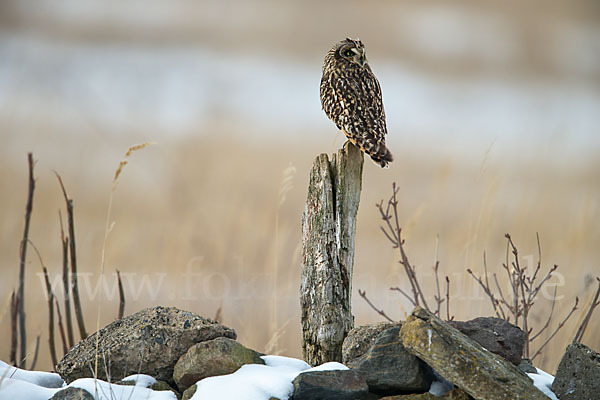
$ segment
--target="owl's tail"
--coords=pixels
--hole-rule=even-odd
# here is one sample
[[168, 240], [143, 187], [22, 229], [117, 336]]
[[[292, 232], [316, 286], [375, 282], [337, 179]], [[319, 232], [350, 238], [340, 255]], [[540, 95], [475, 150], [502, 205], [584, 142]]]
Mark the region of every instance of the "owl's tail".
[[374, 147], [375, 152], [367, 152], [373, 161], [381, 166], [382, 168], [387, 167], [388, 163], [393, 161], [393, 157], [391, 153], [384, 143], [379, 143], [376, 149]]
[[383, 141], [378, 142], [373, 139], [367, 138], [360, 136], [352, 136], [348, 134], [345, 130], [342, 130], [347, 137], [351, 142], [357, 146], [366, 154], [370, 156], [373, 161], [377, 164], [379, 164], [382, 168], [387, 167], [388, 163], [393, 161], [393, 157], [391, 153]]

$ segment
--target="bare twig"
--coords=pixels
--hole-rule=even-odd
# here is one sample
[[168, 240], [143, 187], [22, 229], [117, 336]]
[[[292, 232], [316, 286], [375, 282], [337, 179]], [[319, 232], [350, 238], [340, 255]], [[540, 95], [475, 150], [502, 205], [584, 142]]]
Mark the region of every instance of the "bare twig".
[[18, 327], [17, 323], [18, 311], [18, 303], [19, 301], [14, 289], [11, 295], [10, 309], [11, 315], [11, 337], [10, 354], [9, 358], [12, 365], [17, 367], [17, 358], [18, 336]]
[[376, 205], [380, 213], [381, 218], [384, 222], [385, 226], [381, 226], [380, 228], [387, 238], [392, 244], [393, 248], [398, 248], [400, 255], [400, 259], [399, 263], [403, 266], [412, 290], [412, 297], [411, 304], [416, 305], [423, 304], [424, 308], [429, 309], [424, 295], [417, 278], [415, 267], [411, 265], [404, 248], [404, 241], [401, 236], [401, 228], [399, 223], [398, 208], [398, 201], [397, 196], [399, 189], [394, 182], [392, 186], [393, 192], [384, 208], [383, 201]]
[[54, 295], [46, 267], [43, 267], [44, 276], [45, 280], [48, 298], [48, 307], [49, 317], [48, 328], [49, 334], [48, 341], [50, 354], [53, 367], [57, 366], [57, 358], [55, 345], [54, 328]]
[[60, 184], [64, 197], [66, 203], [70, 244], [71, 279], [71, 283], [74, 308], [81, 339], [85, 339], [88, 335], [85, 328], [85, 323], [78, 288], [77, 265], [75, 234], [74, 221], [73, 200], [68, 197], [67, 193], [62, 180], [59, 174], [55, 172]]
[[62, 317], [59, 304], [57, 299], [56, 303], [56, 307], [58, 319], [58, 326], [63, 348], [63, 355], [67, 353], [69, 349], [67, 345], [67, 339], [66, 341], [64, 326], [62, 321]]
[[23, 237], [21, 242], [20, 253], [19, 285], [17, 294], [18, 302], [19, 333], [20, 347], [20, 361], [19, 366], [25, 369], [26, 367], [27, 341], [26, 328], [26, 317], [24, 307], [24, 293], [25, 269], [30, 222], [33, 205], [33, 199], [35, 188], [35, 181], [33, 171], [34, 167], [33, 154], [28, 152], [29, 180], [25, 217], [25, 223]]
[[31, 366], [31, 370], [32, 370], [36, 367], [39, 352], [40, 336], [41, 335], [37, 335], [33, 358]]
[[438, 255], [439, 247], [439, 236], [436, 236], [436, 245], [434, 265], [433, 269], [435, 277], [437, 295], [433, 296], [436, 302], [436, 307], [435, 316], [441, 317], [440, 313], [441, 311], [441, 304], [445, 301], [441, 296], [439, 280], [439, 259]]
[[567, 321], [577, 309], [578, 301], [579, 301], [578, 297], [576, 297], [574, 306], [573, 307], [567, 315], [559, 324], [555, 330], [545, 341], [531, 357], [532, 362], [541, 352], [545, 346], [549, 343], [556, 334], [564, 325]]
[[68, 256], [69, 252], [69, 237], [64, 235], [63, 222], [61, 212], [59, 209], [59, 217], [61, 232], [62, 255], [63, 267], [62, 275], [64, 296], [64, 303], [66, 323], [66, 329], [69, 348], [74, 347], [74, 337], [71, 312], [70, 290], [71, 286], [69, 276], [69, 260]]
[[397, 291], [400, 293], [404, 296], [412, 303], [413, 307], [417, 305], [417, 304], [413, 298], [399, 287], [392, 287], [389, 289], [393, 291]]
[[[222, 307], [222, 301], [221, 303], [217, 309], [217, 310], [213, 319], [217, 322], [221, 323], [223, 322]], [[267, 354], [271, 354], [273, 353], [269, 353]]]
[[[509, 234], [507, 232], [506, 236], [513, 250], [514, 259], [513, 266], [515, 270], [513, 273], [516, 297], [516, 304], [520, 301], [521, 305], [520, 314], [522, 317], [522, 329], [525, 334], [524, 349], [524, 357], [529, 358], [529, 338], [530, 330], [528, 326], [528, 320], [529, 310], [533, 303], [533, 298], [527, 284], [527, 278], [525, 274], [525, 268], [521, 268], [520, 263], [519, 265], [518, 251]], [[514, 305], [518, 312], [519, 312], [518, 305]], [[520, 289], [520, 298], [518, 293]], [[527, 290], [528, 296], [525, 295]], [[537, 274], [537, 270], [536, 268], [535, 274]]]
[[446, 275], [445, 279], [446, 281], [446, 320], [449, 321], [453, 320], [454, 316], [450, 317], [450, 297], [449, 292], [450, 294], [450, 281], [448, 276]]
[[533, 341], [534, 340], [538, 337], [547, 329], [550, 324], [553, 314], [555, 306], [556, 300], [557, 286], [554, 287], [554, 292], [552, 301], [551, 305], [551, 309], [547, 320], [543, 327], [534, 335], [530, 336], [529, 341]]
[[600, 277], [596, 277], [598, 284], [595, 294], [587, 312], [581, 324], [578, 329], [574, 338], [574, 341], [580, 342], [582, 340], [590, 320], [595, 308], [600, 305], [600, 301], [598, 301], [600, 294]]
[[384, 311], [379, 309], [374, 306], [372, 302], [368, 299], [366, 295], [366, 291], [361, 291], [359, 288], [358, 292], [361, 297], [368, 303], [371, 308], [377, 312], [377, 313], [391, 322], [396, 322], [389, 317], [387, 315]]
[[505, 301], [504, 295], [498, 282], [497, 275], [495, 272], [493, 275], [495, 284], [501, 299], [502, 303], [498, 302], [498, 309], [502, 315], [502, 318], [506, 320], [508, 322], [510, 322], [510, 316], [507, 316], [502, 305], [503, 304], [507, 304], [506, 299]]
[[116, 269], [118, 283], [119, 295], [119, 305], [118, 318], [116, 319], [122, 319], [124, 314], [125, 307], [126, 301], [125, 303], [125, 298], [123, 286], [121, 278], [120, 271]]
[[498, 318], [503, 318], [500, 314], [498, 310], [498, 300], [497, 300], [489, 287], [487, 280], [487, 278], [485, 283], [480, 277], [476, 276], [470, 268], [466, 270], [475, 280], [482, 288], [490, 300], [491, 303]]
[[[510, 235], [506, 234], [507, 243], [506, 252], [506, 261], [501, 265], [506, 273], [510, 286], [510, 290], [505, 297], [496, 274], [493, 275], [496, 293], [493, 292], [487, 277], [487, 267], [486, 256], [484, 252], [484, 263], [485, 279], [475, 276], [470, 269], [468, 271], [484, 290], [491, 302], [498, 317], [520, 326], [525, 334], [524, 357], [529, 359], [530, 344], [533, 340], [539, 338], [550, 326], [554, 312], [556, 300], [556, 286], [550, 312], [544, 326], [532, 335], [533, 329], [530, 325], [529, 317], [531, 309], [535, 303], [538, 293], [550, 279], [558, 267], [557, 265], [552, 266], [544, 276], [538, 281], [541, 265], [542, 255], [539, 234], [536, 234], [538, 253], [537, 264], [528, 275], [527, 266], [521, 266], [519, 259], [519, 252]], [[577, 300], [572, 310], [540, 347], [531, 359], [538, 355], [548, 343], [564, 325], [577, 308]], [[510, 262], [510, 253], [513, 257]]]
[[533, 284], [533, 279], [530, 291], [530, 298], [533, 299], [537, 294], [544, 284], [551, 278], [553, 273], [557, 270], [558, 266], [558, 265], [555, 264], [548, 272], [542, 280], [534, 287]]

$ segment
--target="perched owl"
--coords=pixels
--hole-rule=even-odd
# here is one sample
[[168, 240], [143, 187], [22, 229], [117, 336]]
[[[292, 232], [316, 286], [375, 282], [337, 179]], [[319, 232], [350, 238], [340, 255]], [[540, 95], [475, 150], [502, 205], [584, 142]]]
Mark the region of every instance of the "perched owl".
[[350, 141], [356, 145], [376, 163], [384, 167], [394, 159], [385, 144], [385, 137], [387, 130], [380, 86], [368, 63], [364, 46], [359, 39], [346, 38], [333, 46], [325, 56], [320, 87], [320, 96], [322, 107], [326, 114], [347, 137]]

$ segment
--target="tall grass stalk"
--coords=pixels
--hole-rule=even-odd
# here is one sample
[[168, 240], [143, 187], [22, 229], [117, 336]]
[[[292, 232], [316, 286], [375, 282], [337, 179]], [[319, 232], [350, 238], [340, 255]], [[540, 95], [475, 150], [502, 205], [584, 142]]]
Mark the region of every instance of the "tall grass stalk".
[[[143, 149], [156, 143], [148, 142], [141, 144], [132, 146], [126, 152], [123, 160], [121, 160], [115, 172], [112, 183], [112, 187], [109, 196], [105, 226], [104, 236], [103, 240], [101, 254], [100, 273], [99, 280], [103, 279], [105, 267], [106, 255], [106, 248], [108, 237], [114, 226], [114, 221], [111, 222], [112, 207], [114, 195], [116, 190], [119, 178], [124, 168], [129, 163], [129, 158], [133, 152]], [[98, 374], [98, 358], [99, 336], [98, 332], [100, 326], [101, 304], [98, 300], [97, 312], [96, 329], [95, 363], [94, 361], [94, 378], [97, 378]], [[98, 386], [95, 380], [95, 398], [98, 398]]]

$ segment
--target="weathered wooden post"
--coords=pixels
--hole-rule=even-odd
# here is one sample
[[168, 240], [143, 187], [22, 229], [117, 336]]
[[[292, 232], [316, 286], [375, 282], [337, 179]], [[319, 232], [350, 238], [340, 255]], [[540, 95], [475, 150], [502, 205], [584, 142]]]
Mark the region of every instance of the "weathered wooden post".
[[306, 205], [302, 220], [302, 238], [303, 244], [301, 286], [301, 316], [303, 336], [303, 358], [311, 365], [317, 365], [325, 362], [342, 360], [342, 342], [353, 325], [354, 321], [351, 311], [351, 293], [355, 243], [356, 219], [362, 185], [363, 153], [348, 141], [329, 161], [327, 154], [321, 154], [315, 160], [311, 171]]

